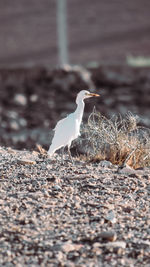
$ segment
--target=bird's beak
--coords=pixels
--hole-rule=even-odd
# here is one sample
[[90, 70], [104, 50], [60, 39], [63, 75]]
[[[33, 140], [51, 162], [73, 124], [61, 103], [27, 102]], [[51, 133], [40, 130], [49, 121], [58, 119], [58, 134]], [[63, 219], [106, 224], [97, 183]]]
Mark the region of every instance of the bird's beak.
[[87, 96], [92, 97], [99, 97], [101, 95], [93, 93], [89, 93], [88, 95], [87, 93]]

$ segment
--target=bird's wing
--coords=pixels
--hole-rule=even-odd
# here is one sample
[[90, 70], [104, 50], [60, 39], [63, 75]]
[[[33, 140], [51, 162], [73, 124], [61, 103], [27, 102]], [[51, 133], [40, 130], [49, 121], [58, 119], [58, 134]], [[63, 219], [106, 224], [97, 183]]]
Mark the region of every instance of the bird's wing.
[[66, 117], [57, 122], [56, 127], [55, 125], [54, 131], [60, 130], [63, 129], [61, 130], [67, 129], [69, 125], [72, 126], [74, 122], [73, 121], [73, 115], [72, 117], [73, 113], [72, 113], [70, 114]]
[[63, 123], [64, 121], [64, 124], [67, 117], [65, 118], [64, 118], [58, 121], [54, 129], [52, 130], [56, 131], [60, 126], [61, 128], [61, 126]]
[[57, 139], [66, 140], [65, 142], [69, 141], [69, 140], [71, 141], [77, 137], [79, 133], [78, 134], [76, 119], [74, 115], [74, 113], [72, 113], [67, 116], [67, 117], [63, 119], [58, 122], [55, 128], [55, 133], [54, 137], [55, 141]]

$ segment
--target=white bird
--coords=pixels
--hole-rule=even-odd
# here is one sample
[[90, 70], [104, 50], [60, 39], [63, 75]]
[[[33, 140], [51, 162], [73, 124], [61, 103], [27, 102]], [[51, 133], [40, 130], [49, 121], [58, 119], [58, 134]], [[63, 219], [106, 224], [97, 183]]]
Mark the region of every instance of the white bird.
[[84, 99], [92, 97], [96, 97], [100, 96], [100, 95], [88, 92], [89, 91], [83, 90], [79, 92], [76, 98], [76, 101], [77, 107], [75, 111], [67, 116], [67, 117], [59, 121], [58, 122], [54, 130], [55, 132], [53, 139], [48, 151], [49, 156], [52, 156], [55, 152], [57, 150], [61, 148], [62, 147], [68, 146], [68, 151], [70, 156], [70, 147], [73, 140], [77, 138], [80, 134], [80, 127], [83, 115], [85, 103], [84, 104]]

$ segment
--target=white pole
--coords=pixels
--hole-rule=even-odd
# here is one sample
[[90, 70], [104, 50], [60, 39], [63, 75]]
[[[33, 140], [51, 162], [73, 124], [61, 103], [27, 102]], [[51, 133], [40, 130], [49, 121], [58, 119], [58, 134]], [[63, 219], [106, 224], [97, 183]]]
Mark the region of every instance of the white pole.
[[67, 15], [66, 0], [57, 0], [57, 23], [58, 41], [58, 45], [59, 61], [59, 65], [62, 66], [66, 64], [68, 64], [68, 48], [67, 31]]

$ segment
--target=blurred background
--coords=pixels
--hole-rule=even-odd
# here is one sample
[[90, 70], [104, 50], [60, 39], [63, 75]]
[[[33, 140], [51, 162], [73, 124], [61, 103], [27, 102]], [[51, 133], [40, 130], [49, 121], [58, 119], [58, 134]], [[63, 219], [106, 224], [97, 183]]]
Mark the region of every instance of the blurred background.
[[48, 147], [50, 138], [49, 133], [57, 121], [75, 108], [74, 99], [79, 90], [92, 88], [95, 92], [101, 93], [101, 100], [87, 102], [84, 119], [86, 120], [94, 105], [103, 115], [110, 116], [120, 113], [125, 114], [128, 110], [139, 116], [141, 124], [147, 127], [150, 126], [149, 112], [150, 100], [150, 15], [150, 0], [132, 0], [128, 1], [118, 0], [111, 1], [99, 0], [22, 0], [0, 0], [0, 120], [1, 124], [0, 131], [0, 144], [20, 148], [34, 148], [37, 142]]
[[59, 64], [58, 55], [57, 21], [58, 9], [57, 2], [66, 2], [67, 10], [67, 22], [69, 57], [70, 64], [89, 64], [89, 62], [109, 63], [124, 63], [127, 56], [149, 56], [150, 52], [150, 21], [149, 17], [150, 9], [150, 1], [146, 0], [132, 0], [128, 1], [118, 0], [110, 1], [100, 0], [60, 0], [12, 0], [0, 0], [0, 66], [11, 66], [20, 65], [24, 66], [41, 65], [53, 67]]

